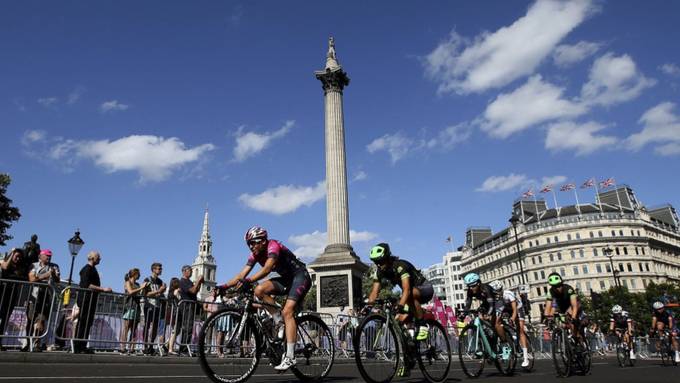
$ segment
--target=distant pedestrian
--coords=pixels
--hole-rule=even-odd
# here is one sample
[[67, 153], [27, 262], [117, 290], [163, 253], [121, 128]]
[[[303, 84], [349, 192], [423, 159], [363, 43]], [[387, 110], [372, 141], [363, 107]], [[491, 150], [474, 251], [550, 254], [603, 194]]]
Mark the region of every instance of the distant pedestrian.
[[[27, 316], [27, 324], [26, 328], [27, 334], [38, 337], [42, 335], [46, 328], [46, 322], [49, 317], [52, 310], [52, 304], [54, 296], [53, 292], [56, 291], [58, 281], [60, 280], [60, 271], [59, 266], [51, 261], [53, 255], [51, 249], [40, 250], [39, 257], [39, 261], [33, 264], [33, 267], [29, 274], [29, 281], [40, 284], [32, 289], [32, 293], [29, 297], [29, 308]], [[37, 338], [33, 347], [33, 351], [41, 351], [40, 344], [40, 338]]]
[[182, 317], [181, 322], [181, 329], [180, 334], [183, 345], [190, 345], [192, 338], [193, 326], [196, 316], [197, 311], [200, 311], [200, 307], [197, 306], [197, 295], [204, 281], [204, 277], [200, 276], [195, 283], [191, 281], [192, 269], [190, 265], [184, 265], [182, 268], [182, 277], [179, 282], [179, 292], [180, 296], [179, 313]]
[[79, 308], [78, 321], [75, 333], [75, 340], [73, 341], [74, 353], [93, 353], [93, 350], [87, 348], [90, 329], [94, 321], [99, 293], [113, 291], [110, 287], [105, 288], [101, 287], [100, 275], [95, 267], [101, 262], [101, 254], [96, 251], [89, 251], [87, 258], [88, 263], [80, 270], [80, 278], [78, 296], [76, 300]]
[[137, 326], [140, 320], [141, 311], [140, 304], [140, 297], [142, 293], [147, 287], [150, 282], [145, 282], [140, 286], [137, 282], [140, 277], [140, 272], [138, 268], [133, 268], [128, 271], [125, 276], [124, 289], [126, 294], [124, 307], [123, 322], [123, 327], [120, 340], [121, 344], [120, 353], [123, 354], [126, 352], [126, 344], [127, 346], [127, 352], [132, 353], [134, 349], [134, 345], [136, 338], [136, 334]]
[[[25, 253], [23, 249], [16, 248], [11, 250], [7, 255], [0, 263], [0, 278], [3, 279], [17, 281], [28, 281], [29, 265], [25, 260]], [[11, 317], [13, 311], [18, 302], [19, 298], [22, 294], [22, 288], [26, 285], [10, 282], [0, 282], [0, 335], [4, 335], [5, 328]], [[2, 338], [0, 338], [0, 350], [2, 350], [2, 346], [1, 342]]]
[[[211, 315], [226, 307], [225, 303], [227, 300], [224, 295], [225, 290], [216, 288], [211, 291], [210, 297], [208, 297], [207, 302], [203, 304], [203, 308], [208, 315]], [[213, 329], [216, 333], [216, 346], [217, 348], [216, 353], [219, 358], [224, 358], [222, 343], [224, 342], [224, 338], [230, 324], [226, 316], [221, 316], [215, 323]]]
[[181, 316], [178, 311], [178, 303], [180, 299], [180, 295], [179, 290], [180, 282], [179, 278], [173, 277], [170, 281], [167, 296], [167, 301], [168, 303], [167, 308], [166, 323], [168, 323], [171, 331], [168, 347], [168, 355], [178, 355], [178, 353], [174, 351], [177, 334], [180, 332], [181, 322]]
[[146, 298], [144, 312], [145, 317], [144, 330], [144, 335], [143, 340], [145, 344], [144, 354], [153, 354], [153, 345], [156, 339], [161, 319], [164, 318], [164, 311], [167, 307], [166, 303], [162, 298], [166, 290], [166, 286], [160, 277], [162, 270], [162, 263], [153, 263], [151, 267], [151, 275], [144, 281], [148, 283], [145, 293]]

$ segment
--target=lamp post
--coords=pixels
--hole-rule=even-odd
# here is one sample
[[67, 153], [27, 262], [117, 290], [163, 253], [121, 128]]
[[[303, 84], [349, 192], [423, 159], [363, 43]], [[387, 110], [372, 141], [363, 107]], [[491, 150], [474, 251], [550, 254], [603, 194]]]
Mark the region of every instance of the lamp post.
[[74, 236], [68, 240], [69, 251], [72, 257], [72, 260], [69, 274], [68, 285], [70, 286], [72, 282], [72, 276], [74, 264], [74, 260], [84, 244], [84, 241], [80, 238], [80, 234], [79, 230], [76, 230]]
[[612, 271], [612, 274], [614, 279], [615, 285], [617, 288], [621, 286], [620, 285], [618, 277], [618, 271], [614, 269], [613, 256], [613, 251], [610, 247], [606, 247], [608, 248], [603, 249], [604, 255], [608, 258], [609, 258]]
[[514, 212], [509, 220], [514, 230], [514, 235], [517, 252], [517, 255], [519, 262], [521, 277], [522, 284], [526, 284], [522, 261], [519, 244], [517, 230], [517, 225], [520, 220], [517, 214]]

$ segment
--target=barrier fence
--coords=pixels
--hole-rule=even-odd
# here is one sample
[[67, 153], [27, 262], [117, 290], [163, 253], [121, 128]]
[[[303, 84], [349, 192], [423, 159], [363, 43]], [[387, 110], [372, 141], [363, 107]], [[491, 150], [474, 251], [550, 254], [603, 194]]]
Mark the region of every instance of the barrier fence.
[[[174, 298], [134, 296], [110, 292], [98, 292], [80, 287], [0, 279], [0, 344], [5, 348], [20, 348], [31, 351], [48, 344], [75, 352], [86, 350], [113, 351], [128, 353], [156, 353], [160, 355], [184, 353], [193, 356], [197, 352], [198, 337], [202, 324], [209, 315], [224, 307], [237, 305], [235, 301], [217, 302], [178, 300]], [[342, 314], [336, 315], [313, 313], [321, 318], [331, 329], [336, 346], [336, 358], [353, 358], [356, 330], [361, 322], [361, 317]], [[550, 335], [543, 325], [526, 327], [536, 359], [551, 359], [551, 348]], [[615, 342], [599, 334], [588, 333], [592, 352], [603, 354], [615, 352]], [[654, 339], [637, 336], [634, 340], [640, 358], [654, 357], [657, 353]], [[449, 325], [446, 329], [453, 355], [458, 353], [458, 327]], [[218, 344], [226, 330], [235, 324], [223, 323], [210, 335], [213, 339], [210, 344]], [[361, 344], [361, 352], [365, 352], [370, 345]]]

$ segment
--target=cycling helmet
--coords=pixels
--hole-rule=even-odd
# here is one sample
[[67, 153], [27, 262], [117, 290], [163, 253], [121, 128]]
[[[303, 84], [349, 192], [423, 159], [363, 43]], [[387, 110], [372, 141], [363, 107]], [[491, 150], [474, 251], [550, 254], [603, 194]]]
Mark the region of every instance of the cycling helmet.
[[490, 281], [489, 285], [494, 292], [501, 292], [503, 289], [503, 283], [499, 280], [495, 280], [491, 282]]
[[250, 228], [246, 231], [245, 237], [245, 241], [248, 242], [255, 239], [262, 239], [267, 240], [268, 236], [268, 235], [267, 231], [263, 228], [258, 226], [254, 226]]
[[391, 252], [388, 243], [380, 243], [371, 248], [369, 257], [371, 261], [376, 262], [374, 263], [379, 263], [383, 261], [391, 256]]
[[563, 282], [560, 274], [555, 272], [552, 272], [548, 277], [548, 284], [551, 286], [561, 286]]
[[612, 307], [611, 312], [614, 314], [621, 314], [622, 312], [623, 311], [621, 306], [617, 304]]
[[475, 273], [468, 273], [464, 278], [464, 283], [469, 287], [471, 287], [481, 283], [479, 275]]
[[661, 301], [657, 301], [652, 304], [654, 310], [658, 310], [664, 307], [664, 303], [660, 302]]

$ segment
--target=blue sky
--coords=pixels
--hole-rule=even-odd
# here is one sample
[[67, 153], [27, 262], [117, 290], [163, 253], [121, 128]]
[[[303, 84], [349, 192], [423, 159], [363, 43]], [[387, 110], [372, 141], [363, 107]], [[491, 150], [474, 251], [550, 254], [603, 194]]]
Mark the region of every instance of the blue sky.
[[[0, 14], [0, 129], [3, 147], [0, 170], [13, 176], [9, 194], [24, 216], [12, 226], [10, 248], [38, 232], [43, 246], [55, 250], [55, 261], [68, 268], [67, 240], [78, 227], [87, 245], [76, 261], [76, 271], [84, 264], [86, 250], [101, 250], [103, 283], [121, 291], [123, 275], [130, 266], [147, 270], [152, 261], [163, 261], [167, 279], [195, 257], [205, 206], [209, 206], [219, 280], [225, 280], [242, 266], [248, 253], [241, 236], [248, 227], [257, 223], [308, 260], [325, 246], [323, 92], [312, 72], [324, 67], [328, 36], [335, 36], [338, 58], [352, 80], [344, 95], [351, 231], [354, 248], [364, 259], [370, 244], [388, 240], [396, 253], [422, 267], [441, 260], [451, 234], [460, 246], [467, 226], [489, 225], [496, 231], [506, 226], [513, 200], [529, 187], [612, 177], [633, 187], [643, 204], [679, 203], [677, 174], [680, 169], [680, 59], [677, 2], [585, 1], [496, 2], [345, 2], [341, 6], [319, 3], [208, 1], [181, 2], [69, 1], [5, 3]], [[573, 203], [572, 194], [558, 193], [559, 204]], [[594, 200], [592, 192], [580, 194], [581, 202]]]

